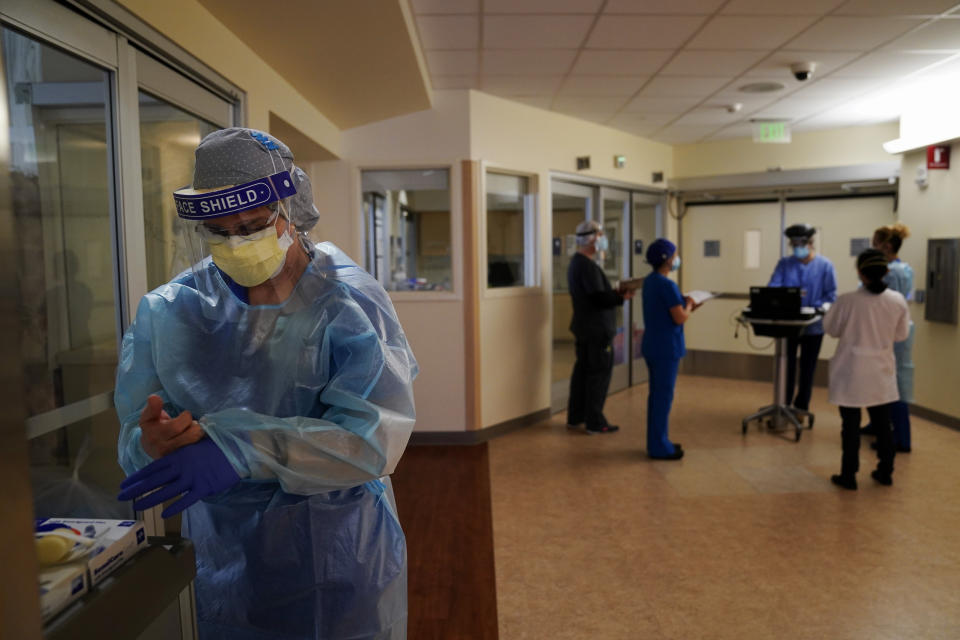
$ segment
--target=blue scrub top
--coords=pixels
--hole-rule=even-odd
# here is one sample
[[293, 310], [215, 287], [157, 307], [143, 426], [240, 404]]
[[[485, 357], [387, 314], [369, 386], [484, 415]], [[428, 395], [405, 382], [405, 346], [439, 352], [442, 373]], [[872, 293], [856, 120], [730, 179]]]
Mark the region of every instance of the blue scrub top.
[[[768, 286], [775, 287], [800, 287], [804, 292], [802, 299], [802, 306], [819, 308], [825, 303], [834, 303], [837, 298], [837, 285], [836, 274], [832, 261], [820, 255], [816, 255], [809, 263], [804, 264], [802, 260], [793, 256], [784, 257], [780, 259], [770, 280]], [[824, 334], [822, 322], [819, 320], [807, 328], [805, 333], [809, 335], [820, 335]]]
[[655, 270], [644, 281], [642, 291], [643, 316], [645, 328], [641, 345], [642, 355], [648, 360], [679, 359], [685, 355], [685, 345], [683, 325], [674, 322], [670, 309], [677, 305], [685, 306], [685, 301], [677, 285], [670, 279]]
[[884, 282], [889, 288], [902, 294], [907, 301], [912, 299], [913, 281], [914, 277], [912, 268], [906, 263], [899, 259], [890, 262], [888, 266], [889, 271], [883, 279]]

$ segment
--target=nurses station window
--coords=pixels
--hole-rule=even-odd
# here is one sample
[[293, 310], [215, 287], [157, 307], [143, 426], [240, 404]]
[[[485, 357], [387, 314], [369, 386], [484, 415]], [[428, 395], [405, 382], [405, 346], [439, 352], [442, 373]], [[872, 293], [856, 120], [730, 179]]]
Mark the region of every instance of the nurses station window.
[[362, 171], [361, 178], [365, 235], [365, 268], [387, 291], [430, 291], [447, 292], [452, 290], [452, 251], [450, 177], [448, 168], [410, 170], [380, 170]]
[[536, 275], [536, 195], [531, 192], [529, 177], [487, 171], [485, 185], [487, 276], [487, 287], [492, 288], [517, 287], [532, 287], [538, 284]]

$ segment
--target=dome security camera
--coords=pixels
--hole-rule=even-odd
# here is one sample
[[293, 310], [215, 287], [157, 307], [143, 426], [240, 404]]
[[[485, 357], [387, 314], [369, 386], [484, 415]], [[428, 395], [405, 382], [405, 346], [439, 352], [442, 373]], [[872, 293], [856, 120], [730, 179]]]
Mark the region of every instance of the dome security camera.
[[813, 74], [816, 67], [816, 62], [798, 62], [791, 64], [790, 67], [795, 79], [802, 82], [808, 80]]

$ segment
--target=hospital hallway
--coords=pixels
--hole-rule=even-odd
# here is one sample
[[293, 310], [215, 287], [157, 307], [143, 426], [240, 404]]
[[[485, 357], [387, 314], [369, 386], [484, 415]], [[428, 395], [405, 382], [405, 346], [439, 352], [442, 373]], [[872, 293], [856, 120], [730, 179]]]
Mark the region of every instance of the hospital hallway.
[[[565, 429], [564, 414], [473, 447], [411, 447], [397, 474], [399, 509], [410, 547], [410, 638], [602, 639], [673, 638], [883, 639], [960, 637], [960, 610], [955, 605], [960, 586], [960, 506], [953, 497], [960, 480], [960, 467], [953, 459], [960, 433], [913, 417], [913, 453], [897, 455], [893, 488], [879, 486], [868, 477], [876, 460], [866, 437], [861, 446], [860, 490], [842, 491], [828, 481], [840, 464], [840, 418], [821, 387], [814, 390], [815, 429], [803, 432], [800, 443], [763, 431], [754, 424], [741, 436], [741, 418], [769, 401], [770, 384], [681, 375], [671, 420], [671, 439], [682, 444], [687, 454], [680, 462], [650, 461], [645, 455], [646, 385], [636, 386], [608, 397], [606, 415], [622, 428], [618, 434], [594, 437]], [[425, 456], [468, 456], [476, 464], [485, 464], [488, 446], [493, 567], [484, 567], [484, 487], [485, 468], [468, 472], [462, 459], [453, 485], [430, 485], [459, 507], [430, 515], [431, 528], [407, 519], [408, 460], [421, 463]], [[461, 546], [443, 560], [433, 536], [442, 521]], [[493, 615], [491, 575], [495, 570], [497, 630], [477, 612]], [[455, 562], [444, 579], [442, 562]], [[458, 606], [464, 614], [453, 624]]]

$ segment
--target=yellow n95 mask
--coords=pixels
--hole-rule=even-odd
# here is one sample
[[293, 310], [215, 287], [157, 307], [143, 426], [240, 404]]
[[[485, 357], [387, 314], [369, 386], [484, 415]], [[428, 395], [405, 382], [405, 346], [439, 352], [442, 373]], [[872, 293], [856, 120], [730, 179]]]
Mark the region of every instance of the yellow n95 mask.
[[275, 225], [271, 225], [266, 228], [253, 234], [240, 236], [222, 236], [210, 233], [204, 233], [214, 264], [239, 285], [246, 287], [256, 286], [279, 274], [284, 264], [287, 251], [293, 243], [293, 238], [288, 227], [281, 237], [277, 236]]

